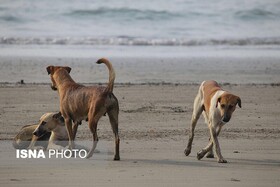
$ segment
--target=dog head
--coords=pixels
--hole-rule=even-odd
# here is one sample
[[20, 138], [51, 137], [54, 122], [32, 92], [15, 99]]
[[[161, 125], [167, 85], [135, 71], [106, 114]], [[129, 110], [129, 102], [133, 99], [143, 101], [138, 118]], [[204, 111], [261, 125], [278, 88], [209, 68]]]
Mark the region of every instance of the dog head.
[[56, 72], [63, 70], [61, 71], [63, 71], [67, 70], [65, 71], [68, 72], [69, 75], [71, 71], [71, 68], [67, 66], [48, 66], [46, 69], [51, 78], [52, 83], [51, 87], [53, 90], [57, 90], [57, 87], [56, 82], [54, 78]]
[[39, 124], [35, 130], [34, 129], [33, 135], [40, 137], [44, 135], [45, 133], [50, 132], [55, 129], [58, 125], [64, 126], [64, 119], [61, 114], [60, 112], [58, 113], [47, 113], [42, 116], [41, 116]]
[[217, 102], [216, 107], [219, 107], [221, 113], [222, 119], [221, 121], [224, 123], [226, 123], [230, 121], [232, 114], [235, 110], [237, 104], [241, 109], [241, 101], [240, 97], [234, 95], [229, 93], [224, 93], [218, 98]]

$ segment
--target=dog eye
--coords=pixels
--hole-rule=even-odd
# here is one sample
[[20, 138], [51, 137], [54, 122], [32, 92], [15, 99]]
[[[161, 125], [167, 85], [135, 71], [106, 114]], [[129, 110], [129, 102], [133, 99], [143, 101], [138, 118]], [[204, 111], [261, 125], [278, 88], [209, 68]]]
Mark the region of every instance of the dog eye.
[[40, 124], [43, 126], [47, 123], [44, 121]]
[[233, 109], [233, 105], [229, 105], [230, 110], [232, 107]]
[[223, 104], [220, 106], [223, 108], [226, 106]]

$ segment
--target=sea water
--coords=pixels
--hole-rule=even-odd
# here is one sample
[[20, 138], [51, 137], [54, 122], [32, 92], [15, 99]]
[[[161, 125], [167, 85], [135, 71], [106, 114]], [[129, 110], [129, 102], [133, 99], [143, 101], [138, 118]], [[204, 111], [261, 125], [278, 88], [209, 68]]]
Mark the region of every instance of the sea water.
[[153, 46], [221, 46], [225, 45], [234, 46], [245, 46], [280, 45], [280, 0], [209, 0], [205, 1], [197, 0], [108, 0], [97, 1], [87, 0], [0, 0], [0, 45], [96, 45]]
[[117, 72], [116, 82], [123, 83], [129, 82], [134, 83], [168, 82], [177, 83], [198, 83], [206, 79], [214, 79], [219, 82], [240, 83], [279, 83], [280, 77], [280, 0], [140, 0], [18, 0], [0, 0], [0, 82], [23, 82], [49, 83], [49, 79], [44, 68], [51, 64], [66, 65], [73, 67], [73, 75], [75, 80], [86, 83], [99, 82], [107, 82], [107, 69], [94, 63], [99, 57], [107, 57], [112, 61]]

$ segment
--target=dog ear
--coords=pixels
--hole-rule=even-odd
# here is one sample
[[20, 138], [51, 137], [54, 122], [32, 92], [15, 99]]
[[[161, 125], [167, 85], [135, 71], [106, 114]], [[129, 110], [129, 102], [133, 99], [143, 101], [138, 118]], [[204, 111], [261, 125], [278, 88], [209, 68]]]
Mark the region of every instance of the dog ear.
[[69, 74], [70, 74], [71, 70], [71, 68], [67, 66], [63, 67], [66, 69]]
[[237, 103], [240, 108], [241, 108], [241, 100], [239, 96], [237, 99]]
[[216, 109], [218, 107], [218, 103], [221, 101], [221, 97], [220, 96], [217, 100], [216, 105]]
[[59, 112], [55, 114], [54, 113], [53, 118], [59, 120], [63, 123], [64, 123], [64, 119], [62, 115], [61, 116], [61, 112]]
[[63, 123], [65, 122], [63, 116], [60, 116], [59, 120]]
[[59, 119], [61, 116], [61, 112], [59, 112], [53, 115], [54, 120], [55, 119]]
[[52, 73], [54, 69], [54, 66], [48, 66], [46, 69], [48, 73], [48, 75]]

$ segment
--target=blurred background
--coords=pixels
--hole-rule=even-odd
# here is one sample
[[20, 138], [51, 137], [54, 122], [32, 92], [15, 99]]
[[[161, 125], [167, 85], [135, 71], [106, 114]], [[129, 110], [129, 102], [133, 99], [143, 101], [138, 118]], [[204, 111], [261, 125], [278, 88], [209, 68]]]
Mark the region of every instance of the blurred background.
[[31, 45], [120, 45], [184, 46], [227, 45], [233, 46], [262, 45], [280, 45], [280, 0], [250, 0], [246, 1], [242, 0], [211, 0], [207, 1], [193, 0], [144, 0], [140, 1], [132, 0], [104, 0], [100, 1], [84, 0], [77, 1], [73, 0], [12, 0], [1, 0], [0, 5], [0, 44]]
[[[45, 66], [52, 64], [69, 65], [82, 74], [72, 73], [79, 82], [92, 82], [94, 73], [94, 81], [107, 82], [107, 71], [104, 67], [93, 64], [97, 58], [106, 57], [113, 61], [118, 74], [116, 82], [148, 83], [153, 82], [198, 83], [206, 79], [214, 79], [221, 82], [240, 83], [280, 83], [280, 20], [280, 0], [210, 0], [206, 1], [196, 0], [144, 0], [140, 1], [132, 0], [104, 0], [100, 1], [86, 0], [0, 0], [0, 75], [1, 82], [14, 82], [23, 79], [27, 82], [50, 82], [46, 74], [45, 78]], [[52, 59], [46, 59], [40, 57], [52, 57]]]

